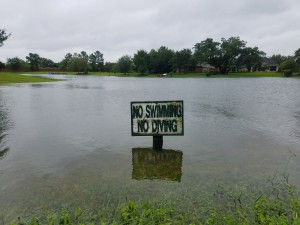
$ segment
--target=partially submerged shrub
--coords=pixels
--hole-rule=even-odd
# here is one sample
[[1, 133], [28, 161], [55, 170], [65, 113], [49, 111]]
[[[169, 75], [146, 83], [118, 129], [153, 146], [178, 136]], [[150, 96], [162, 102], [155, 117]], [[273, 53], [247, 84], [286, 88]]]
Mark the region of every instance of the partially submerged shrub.
[[287, 69], [283, 71], [285, 77], [289, 77], [292, 76], [293, 72], [291, 71], [293, 70]]

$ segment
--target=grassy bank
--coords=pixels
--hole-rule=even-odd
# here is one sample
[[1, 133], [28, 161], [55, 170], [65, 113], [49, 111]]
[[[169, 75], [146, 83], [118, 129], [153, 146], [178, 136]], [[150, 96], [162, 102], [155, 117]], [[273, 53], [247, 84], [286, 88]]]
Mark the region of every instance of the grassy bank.
[[88, 209], [76, 208], [72, 210], [64, 209], [57, 211], [37, 211], [33, 214], [27, 217], [21, 218], [17, 218], [13, 221], [6, 221], [5, 216], [0, 214], [0, 225], [8, 224], [15, 225], [34, 225], [47, 224], [51, 225], [70, 224], [97, 224], [101, 225], [110, 224], [120, 224], [124, 225], [135, 224], [154, 225], [158, 224], [165, 225], [177, 224], [222, 225], [250, 225], [254, 224], [267, 225], [279, 225], [300, 224], [300, 209], [299, 190], [294, 186], [289, 184], [287, 175], [282, 179], [271, 179], [268, 191], [257, 190], [255, 194], [238, 192], [234, 193], [220, 186], [211, 196], [214, 200], [213, 206], [204, 202], [202, 207], [194, 206], [194, 210], [187, 211], [179, 207], [176, 207], [176, 203], [163, 201], [159, 202], [145, 202], [141, 201], [135, 202], [126, 200], [124, 203], [114, 207], [108, 207], [97, 211]]
[[32, 76], [27, 76], [16, 73], [0, 73], [0, 85], [3, 84], [20, 83], [29, 83], [44, 82], [48, 82], [59, 81], [61, 80], [48, 78], [44, 77]]

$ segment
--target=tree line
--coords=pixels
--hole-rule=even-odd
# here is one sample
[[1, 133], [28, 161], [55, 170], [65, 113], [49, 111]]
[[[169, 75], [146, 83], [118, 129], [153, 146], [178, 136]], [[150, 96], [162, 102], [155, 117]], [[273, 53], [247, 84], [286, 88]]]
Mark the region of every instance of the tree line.
[[[29, 53], [25, 60], [18, 57], [8, 58], [6, 63], [0, 62], [0, 68], [8, 68], [12, 69], [29, 68], [33, 71], [48, 68], [55, 68], [73, 72], [88, 73], [89, 71], [96, 72], [119, 72], [123, 73], [136, 72], [140, 74], [155, 73], [168, 73], [175, 70], [186, 71], [191, 71], [200, 63], [207, 63], [215, 68], [220, 74], [226, 74], [230, 71], [234, 70], [238, 71], [241, 68], [245, 68], [250, 71], [262, 70], [262, 58], [267, 55], [257, 47], [251, 47], [247, 46], [247, 42], [237, 37], [231, 37], [227, 39], [222, 38], [220, 42], [216, 41], [210, 38], [195, 44], [192, 49], [187, 48], [177, 51], [172, 50], [165, 46], [148, 51], [141, 49], [134, 53], [133, 57], [129, 55], [123, 55], [115, 62], [104, 62], [103, 54], [99, 51], [89, 54], [84, 51], [77, 53], [67, 53], [62, 61], [56, 63], [50, 59], [39, 56], [37, 53]], [[279, 66], [280, 64], [282, 70], [290, 70], [294, 72], [299, 70], [300, 62], [300, 48], [291, 56], [273, 55], [272, 58]], [[7, 34], [6, 30], [0, 29], [0, 47], [3, 46], [3, 42], [7, 40], [11, 34]]]

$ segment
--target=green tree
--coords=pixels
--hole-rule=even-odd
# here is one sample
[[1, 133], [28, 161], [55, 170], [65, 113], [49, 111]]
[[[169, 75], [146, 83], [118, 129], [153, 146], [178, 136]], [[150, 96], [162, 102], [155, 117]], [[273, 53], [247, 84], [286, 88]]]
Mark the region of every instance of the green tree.
[[155, 49], [151, 49], [148, 55], [149, 55], [149, 64], [148, 66], [149, 72], [153, 73], [157, 73], [158, 71], [158, 56], [157, 58], [158, 54], [157, 51]]
[[112, 62], [106, 62], [104, 66], [104, 71], [107, 72], [116, 72], [116, 63]]
[[67, 67], [69, 71], [81, 73], [87, 74], [90, 68], [88, 61], [89, 61], [89, 57], [85, 51], [80, 52], [82, 53], [75, 53], [68, 59], [68, 63]]
[[142, 74], [143, 74], [149, 71], [150, 57], [146, 50], [138, 50], [136, 54], [135, 52], [133, 59], [132, 58], [134, 70], [139, 73]]
[[174, 51], [164, 46], [161, 46], [157, 51], [158, 62], [157, 66], [157, 72], [162, 73], [167, 73], [171, 71], [172, 69], [172, 61], [175, 53], [174, 52]]
[[44, 58], [40, 58], [40, 67], [45, 68], [54, 68], [58, 67], [58, 64], [54, 62], [50, 59]]
[[29, 53], [29, 56], [26, 56], [26, 60], [30, 65], [31, 70], [34, 71], [39, 70], [40, 66], [40, 62], [41, 58], [38, 54], [34, 53]]
[[5, 63], [4, 63], [0, 61], [0, 69], [2, 69], [6, 67]]
[[247, 47], [243, 49], [242, 49], [240, 57], [237, 58], [236, 62], [236, 66], [238, 67], [242, 66], [246, 66], [248, 72], [251, 72], [251, 68], [254, 71], [261, 66], [263, 56], [267, 55], [266, 54], [258, 49], [258, 47], [250, 48], [252, 47]]
[[289, 77], [293, 75], [293, 73], [297, 71], [298, 69], [298, 65], [296, 61], [292, 58], [288, 59], [284, 61], [280, 64], [280, 70], [283, 71], [284, 75], [284, 76]]
[[93, 53], [89, 56], [89, 61], [91, 68], [91, 70], [95, 72], [100, 71], [102, 71], [104, 67], [104, 61], [103, 54], [99, 51], [97, 51]]
[[72, 54], [71, 53], [67, 53], [64, 58], [59, 64], [59, 68], [64, 69], [68, 69], [68, 65], [71, 58], [72, 58]]
[[159, 73], [167, 73], [171, 71], [172, 69], [172, 64], [173, 58], [175, 54], [174, 51], [164, 46], [161, 46], [157, 51], [153, 49], [149, 52], [150, 64], [150, 72]]
[[290, 58], [289, 56], [284, 56], [280, 54], [274, 55], [276, 54], [272, 55], [271, 59], [272, 57], [272, 61], [273, 60], [279, 65], [284, 61]]
[[17, 57], [12, 57], [14, 58], [8, 58], [6, 63], [6, 67], [12, 69], [17, 69], [28, 68], [29, 66], [25, 61]]
[[300, 47], [299, 49], [295, 51], [294, 56], [294, 58], [296, 62], [298, 65], [298, 69], [300, 69]]
[[282, 62], [280, 66], [282, 70], [289, 69], [293, 70], [291, 71], [296, 71], [297, 69], [297, 64], [295, 60], [293, 59], [289, 59], [285, 60], [284, 62]]
[[118, 59], [117, 63], [117, 67], [118, 71], [125, 74], [129, 72], [130, 72], [130, 71], [132, 67], [132, 60], [130, 56], [126, 55], [122, 56], [122, 57]]
[[184, 49], [180, 51], [176, 51], [176, 52], [173, 57], [172, 63], [172, 67], [175, 68], [180, 68], [184, 70], [188, 70], [196, 65], [196, 61], [194, 57], [191, 49]]
[[230, 69], [236, 65], [237, 59], [241, 56], [242, 52], [246, 45], [246, 42], [242, 40], [238, 37], [231, 37], [227, 39], [223, 38], [222, 37], [221, 42], [214, 42], [213, 39], [209, 38], [199, 43], [196, 43], [194, 47], [194, 54], [196, 58], [199, 62], [206, 62], [215, 67], [218, 68], [221, 74], [227, 74], [230, 70]]
[[5, 29], [0, 29], [0, 46], [1, 48], [4, 44], [4, 40], [5, 42], [11, 35], [11, 33], [7, 34]]

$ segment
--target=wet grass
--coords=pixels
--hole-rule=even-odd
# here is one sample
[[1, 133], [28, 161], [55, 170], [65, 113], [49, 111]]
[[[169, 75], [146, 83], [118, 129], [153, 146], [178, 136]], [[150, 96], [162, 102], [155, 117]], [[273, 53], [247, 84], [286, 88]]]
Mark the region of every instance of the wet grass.
[[5, 215], [0, 213], [0, 225], [9, 224], [14, 225], [67, 224], [121, 224], [125, 225], [134, 224], [180, 224], [219, 225], [223, 224], [225, 225], [242, 224], [246, 225], [255, 224], [267, 225], [272, 224], [284, 225], [293, 224], [300, 224], [300, 207], [299, 190], [294, 186], [289, 183], [289, 176], [284, 174], [283, 178], [274, 177], [269, 180], [268, 190], [256, 190], [254, 193], [250, 192], [231, 191], [231, 190], [219, 185], [210, 197], [214, 204], [210, 204], [203, 199], [203, 207], [194, 206], [191, 210], [186, 210], [176, 203], [162, 200], [158, 201], [131, 201], [126, 199], [124, 202], [114, 206], [108, 205], [97, 210], [85, 209], [81, 207], [70, 209], [64, 208], [58, 211], [48, 210], [41, 210], [27, 216], [20, 218], [16, 218], [11, 221], [7, 221]]
[[3, 84], [20, 83], [29, 83], [44, 82], [48, 82], [59, 81], [62, 79], [53, 79], [44, 77], [32, 76], [27, 76], [16, 73], [0, 73], [0, 85]]

